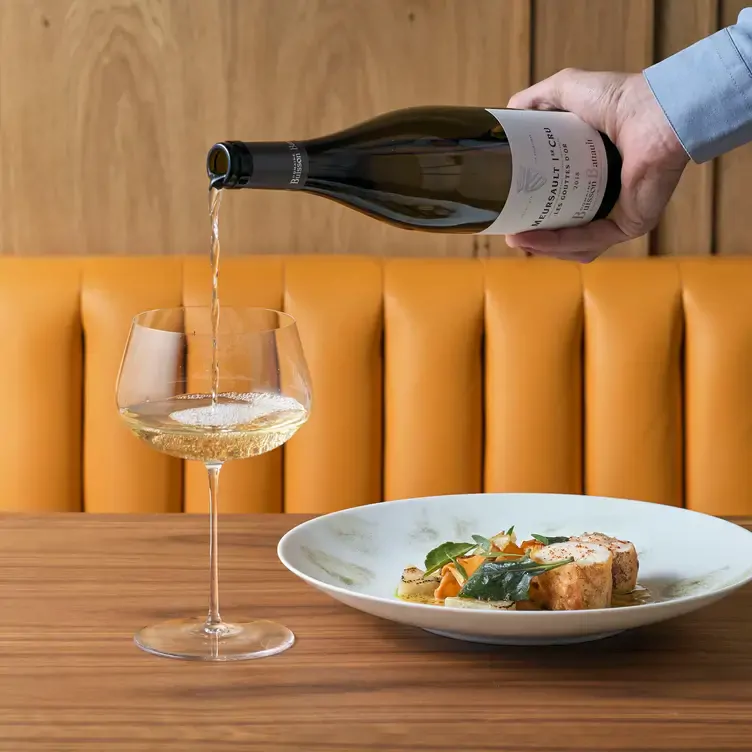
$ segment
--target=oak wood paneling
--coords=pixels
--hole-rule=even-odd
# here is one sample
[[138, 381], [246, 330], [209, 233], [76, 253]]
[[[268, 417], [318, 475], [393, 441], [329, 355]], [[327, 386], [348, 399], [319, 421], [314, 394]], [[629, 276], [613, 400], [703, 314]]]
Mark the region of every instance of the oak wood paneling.
[[[752, 143], [719, 158], [717, 164], [715, 200], [716, 214], [715, 239], [715, 252], [721, 254], [752, 254], [752, 206], [750, 202], [749, 177], [752, 172]], [[720, 26], [724, 27], [734, 24], [741, 10], [751, 4], [747, 0], [721, 0]]]
[[[472, 0], [470, 13], [467, 0], [41, 0], [28, 2], [0, 2], [0, 143], [2, 166], [0, 252], [7, 254], [46, 254], [50, 253], [127, 254], [207, 252], [209, 230], [204, 159], [209, 146], [216, 140], [306, 138], [331, 132], [389, 109], [427, 103], [498, 105], [529, 82], [529, 0]], [[474, 237], [401, 232], [318, 197], [261, 191], [255, 195], [236, 193], [223, 202], [223, 252], [344, 252], [471, 256], [479, 250]]]
[[[653, 235], [653, 252], [657, 254], [692, 255], [706, 255], [712, 253], [713, 239], [713, 195], [715, 162], [710, 162], [700, 165], [690, 162]], [[660, 0], [656, 5], [656, 60], [661, 60], [671, 55], [716, 31], [718, 27], [718, 0]]]
[[[593, 70], [605, 70], [637, 72], [648, 66], [653, 60], [654, 24], [654, 0], [533, 0], [533, 38], [532, 79], [536, 81], [551, 75], [565, 66]], [[606, 253], [613, 256], [643, 256], [649, 254], [649, 238], [643, 237], [614, 247]]]
[[[209, 245], [204, 154], [215, 140], [306, 138], [331, 132], [390, 109], [419, 104], [440, 103], [503, 106], [511, 94], [565, 67], [636, 71], [735, 21], [746, 0], [1, 0], [0, 4], [0, 255], [206, 253]], [[225, 197], [222, 219], [223, 253], [335, 253], [472, 256], [521, 255], [500, 237], [433, 234], [398, 230], [318, 197], [280, 192], [237, 193]], [[752, 145], [707, 165], [690, 165], [654, 234], [610, 249], [609, 255], [751, 253], [752, 218], [744, 185], [752, 166]]]

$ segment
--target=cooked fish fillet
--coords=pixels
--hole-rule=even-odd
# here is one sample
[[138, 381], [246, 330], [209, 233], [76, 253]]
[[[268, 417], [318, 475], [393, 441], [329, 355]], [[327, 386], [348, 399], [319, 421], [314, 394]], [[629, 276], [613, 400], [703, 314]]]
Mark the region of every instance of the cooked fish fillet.
[[530, 552], [530, 558], [541, 563], [552, 563], [561, 559], [574, 558], [573, 562], [559, 567], [534, 578], [531, 588], [531, 599], [552, 610], [575, 610], [605, 608], [610, 606], [612, 595], [612, 570], [613, 556], [608, 548], [599, 544], [576, 541], [552, 544]]
[[444, 600], [444, 605], [449, 607], [484, 610], [507, 610], [513, 605], [513, 601], [482, 601], [474, 599], [454, 597], [449, 597]]
[[614, 593], [629, 593], [635, 589], [637, 582], [639, 563], [635, 546], [629, 541], [621, 540], [602, 533], [594, 532], [574, 537], [571, 539], [588, 543], [594, 543], [605, 546], [611, 551], [613, 558], [612, 572], [613, 584]]
[[424, 571], [416, 567], [407, 567], [402, 574], [400, 583], [397, 591], [399, 596], [432, 596], [440, 581], [440, 575], [438, 571], [426, 577]]

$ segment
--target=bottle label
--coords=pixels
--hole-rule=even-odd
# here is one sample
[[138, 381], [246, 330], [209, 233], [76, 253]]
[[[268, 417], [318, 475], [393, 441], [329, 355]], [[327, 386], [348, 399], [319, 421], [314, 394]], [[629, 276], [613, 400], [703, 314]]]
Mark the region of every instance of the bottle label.
[[249, 145], [253, 158], [253, 171], [248, 183], [251, 187], [256, 188], [300, 189], [304, 187], [308, 174], [308, 156], [305, 147], [295, 142], [284, 142], [254, 143]]
[[302, 188], [306, 182], [308, 170], [308, 158], [306, 150], [295, 142], [291, 141], [287, 143], [289, 150], [292, 163], [292, 167], [288, 188]]
[[509, 234], [539, 229], [554, 229], [579, 225], [592, 221], [604, 197], [608, 173], [607, 158], [604, 144], [599, 132], [571, 113], [554, 111], [488, 109], [505, 131], [512, 157], [512, 178], [508, 197], [497, 219], [480, 234]]

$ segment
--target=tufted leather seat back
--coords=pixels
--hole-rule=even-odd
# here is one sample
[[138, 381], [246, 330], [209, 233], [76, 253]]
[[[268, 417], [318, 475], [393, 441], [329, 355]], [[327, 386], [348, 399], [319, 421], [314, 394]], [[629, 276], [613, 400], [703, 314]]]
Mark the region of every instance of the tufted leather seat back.
[[[388, 499], [457, 492], [544, 491], [628, 497], [687, 507], [716, 514], [752, 514], [752, 258], [603, 260], [587, 266], [555, 261], [516, 259], [483, 260], [300, 256], [223, 258], [220, 281], [221, 301], [227, 304], [283, 308], [297, 317], [313, 380], [314, 402], [310, 420], [284, 449], [251, 460], [228, 463], [222, 474], [221, 511], [323, 512]], [[211, 271], [204, 257], [88, 258], [0, 258], [0, 388], [3, 415], [0, 445], [0, 509], [21, 511], [204, 512], [208, 504], [204, 467], [166, 457], [143, 445], [120, 422], [114, 400], [116, 376], [132, 315], [149, 308], [208, 302]]]

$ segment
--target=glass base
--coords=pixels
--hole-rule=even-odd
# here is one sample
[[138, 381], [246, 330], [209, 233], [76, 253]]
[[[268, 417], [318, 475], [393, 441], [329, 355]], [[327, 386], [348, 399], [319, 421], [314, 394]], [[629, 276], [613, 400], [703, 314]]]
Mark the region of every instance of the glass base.
[[245, 622], [223, 623], [208, 631], [203, 617], [171, 620], [142, 628], [134, 637], [134, 641], [141, 649], [159, 656], [187, 660], [214, 661], [221, 662], [262, 658], [283, 652], [294, 645], [295, 639], [292, 631], [280, 624], [264, 620]]

